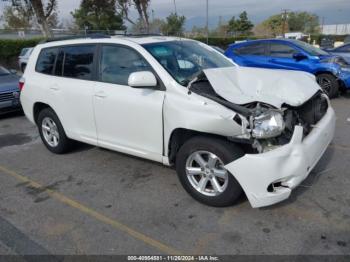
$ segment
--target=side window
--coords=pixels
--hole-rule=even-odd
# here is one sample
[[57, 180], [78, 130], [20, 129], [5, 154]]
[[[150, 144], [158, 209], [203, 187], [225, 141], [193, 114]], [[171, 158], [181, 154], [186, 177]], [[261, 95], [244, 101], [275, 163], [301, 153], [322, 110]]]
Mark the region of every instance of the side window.
[[143, 57], [138, 53], [136, 51], [126, 47], [118, 46], [107, 45], [102, 47], [101, 53], [101, 57], [99, 73], [99, 77], [100, 81], [122, 85], [128, 85], [128, 79], [130, 74], [134, 72], [141, 71], [151, 71], [152, 69]]
[[58, 53], [58, 48], [45, 48], [47, 49], [43, 49], [39, 55], [36, 66], [36, 72], [37, 72], [45, 74], [52, 74], [53, 72], [54, 64], [56, 59], [57, 51]]
[[63, 76], [75, 78], [85, 80], [91, 80], [93, 72], [93, 63], [95, 48], [95, 46], [91, 45], [81, 45], [77, 46], [68, 46], [63, 48], [64, 55], [63, 62]]
[[63, 66], [64, 54], [63, 50], [60, 50], [58, 53], [57, 60], [56, 58], [56, 63], [54, 75], [58, 76], [62, 76], [63, 72], [62, 69], [63, 71]]
[[294, 53], [297, 53], [297, 51], [292, 47], [291, 46], [277, 43], [271, 43], [270, 46], [270, 56], [276, 57], [287, 58], [292, 58]]
[[246, 45], [235, 50], [234, 52], [239, 55], [250, 55], [263, 56], [265, 55], [266, 45], [265, 43], [251, 43], [253, 44]]

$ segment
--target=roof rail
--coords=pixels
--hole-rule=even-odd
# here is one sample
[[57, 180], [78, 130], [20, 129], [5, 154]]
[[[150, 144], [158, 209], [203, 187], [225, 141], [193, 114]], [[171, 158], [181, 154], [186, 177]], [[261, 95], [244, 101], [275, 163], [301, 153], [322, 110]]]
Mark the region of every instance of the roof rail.
[[79, 39], [90, 39], [107, 38], [111, 38], [111, 36], [110, 35], [100, 34], [89, 34], [85, 35], [79, 35], [63, 37], [53, 38], [46, 39], [41, 41], [40, 44], [45, 43], [53, 42], [58, 41], [70, 40]]
[[134, 37], [139, 37], [154, 36], [163, 36], [162, 34], [152, 33], [139, 33], [135, 34], [131, 33], [126, 33], [125, 36]]

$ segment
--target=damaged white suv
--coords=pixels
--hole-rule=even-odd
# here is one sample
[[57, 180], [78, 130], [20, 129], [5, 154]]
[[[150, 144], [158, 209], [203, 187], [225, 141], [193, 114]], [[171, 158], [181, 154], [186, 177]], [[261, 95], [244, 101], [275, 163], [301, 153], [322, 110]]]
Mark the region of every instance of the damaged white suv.
[[303, 72], [239, 67], [213, 48], [195, 41], [168, 37], [120, 37], [66, 40], [40, 44], [34, 49], [21, 82], [21, 102], [26, 116], [37, 125], [44, 144], [50, 151], [61, 154], [68, 151], [75, 140], [175, 166], [180, 180], [186, 191], [199, 201], [212, 206], [224, 206], [233, 204], [244, 191], [253, 208], [267, 206], [288, 198], [292, 190], [305, 179], [322, 155], [333, 137], [335, 126], [335, 115], [327, 97], [320, 89], [313, 75]]

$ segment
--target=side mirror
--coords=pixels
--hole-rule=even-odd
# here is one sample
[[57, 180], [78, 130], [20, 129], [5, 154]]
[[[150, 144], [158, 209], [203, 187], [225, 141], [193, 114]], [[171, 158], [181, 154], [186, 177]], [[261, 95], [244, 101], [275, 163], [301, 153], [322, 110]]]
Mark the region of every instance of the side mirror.
[[307, 56], [301, 53], [295, 53], [294, 55], [293, 53], [293, 58], [298, 61], [299, 61], [309, 58]]
[[128, 79], [128, 84], [130, 87], [139, 88], [153, 88], [157, 86], [157, 80], [155, 76], [152, 72], [146, 71], [139, 71], [141, 72], [137, 72], [131, 73]]
[[17, 70], [13, 69], [11, 69], [9, 70], [11, 74], [17, 74]]

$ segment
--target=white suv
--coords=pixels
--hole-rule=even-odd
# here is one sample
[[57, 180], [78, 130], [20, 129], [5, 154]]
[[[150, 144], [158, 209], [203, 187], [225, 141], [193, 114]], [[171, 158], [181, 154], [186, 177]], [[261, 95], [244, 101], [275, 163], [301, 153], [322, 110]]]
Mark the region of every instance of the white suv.
[[233, 204], [243, 191], [253, 207], [267, 206], [288, 198], [292, 190], [305, 179], [322, 155], [333, 137], [335, 126], [335, 115], [327, 97], [320, 89], [313, 75], [303, 72], [239, 67], [219, 52], [200, 42], [180, 38], [162, 37], [121, 37], [67, 40], [40, 44], [33, 50], [21, 83], [21, 102], [26, 116], [38, 126], [41, 137], [46, 147], [52, 152], [60, 154], [68, 151], [75, 140], [175, 166], [182, 185], [195, 199], [212, 206], [225, 206]]

